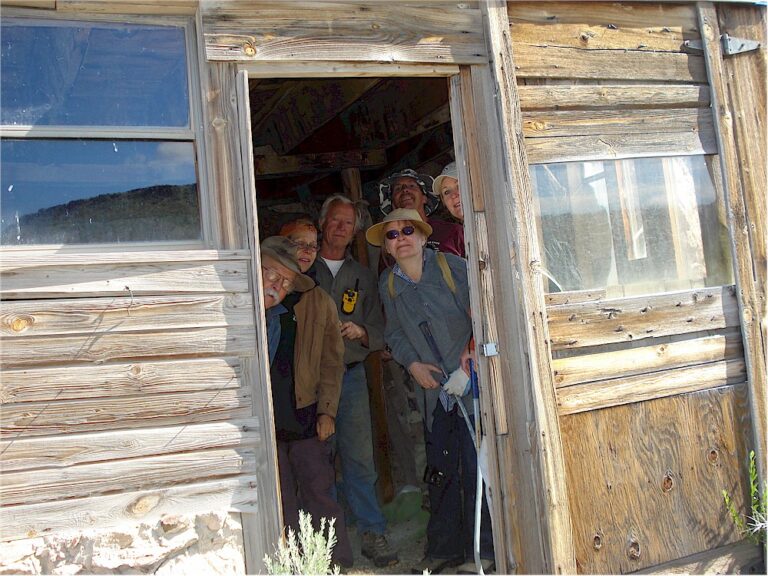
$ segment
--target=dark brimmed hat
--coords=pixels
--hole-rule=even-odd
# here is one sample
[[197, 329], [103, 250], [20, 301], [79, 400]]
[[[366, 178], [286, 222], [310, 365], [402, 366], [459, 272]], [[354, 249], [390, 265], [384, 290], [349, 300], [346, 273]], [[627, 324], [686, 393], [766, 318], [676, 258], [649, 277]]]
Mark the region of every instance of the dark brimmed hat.
[[395, 209], [388, 214], [382, 221], [370, 227], [366, 232], [366, 238], [369, 243], [375, 246], [381, 246], [384, 242], [384, 228], [387, 223], [394, 221], [411, 221], [415, 227], [421, 231], [428, 238], [432, 233], [432, 227], [421, 219], [419, 212], [413, 209]]
[[278, 262], [286, 268], [296, 273], [296, 276], [293, 282], [295, 291], [301, 292], [305, 292], [311, 289], [315, 286], [315, 282], [310, 277], [303, 274], [300, 269], [297, 260], [297, 250], [295, 245], [291, 240], [286, 237], [280, 236], [274, 236], [264, 239], [261, 243], [261, 255], [270, 257]]
[[405, 177], [414, 179], [427, 199], [425, 206], [425, 211], [426, 215], [432, 214], [437, 208], [440, 201], [439, 197], [434, 195], [432, 188], [433, 178], [427, 174], [418, 173], [414, 170], [410, 169], [406, 169], [394, 173], [381, 181], [379, 186], [380, 209], [386, 216], [392, 209], [392, 187], [397, 179]]

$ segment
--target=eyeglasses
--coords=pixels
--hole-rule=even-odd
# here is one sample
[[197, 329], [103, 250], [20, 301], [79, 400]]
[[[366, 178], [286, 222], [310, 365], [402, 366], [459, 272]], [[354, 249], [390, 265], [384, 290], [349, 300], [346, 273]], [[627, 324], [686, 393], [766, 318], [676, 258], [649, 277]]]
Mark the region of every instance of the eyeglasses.
[[390, 240], [394, 240], [399, 237], [401, 233], [406, 236], [412, 235], [415, 231], [415, 226], [406, 226], [399, 230], [389, 230], [385, 233], [385, 237]]
[[264, 278], [269, 282], [274, 282], [281, 281], [281, 285], [283, 289], [287, 292], [292, 292], [294, 285], [293, 281], [285, 278], [275, 269], [264, 266], [262, 266], [262, 270]]
[[318, 244], [313, 243], [309, 243], [298, 241], [293, 241], [295, 247], [299, 250], [310, 252], [317, 252], [319, 248]]

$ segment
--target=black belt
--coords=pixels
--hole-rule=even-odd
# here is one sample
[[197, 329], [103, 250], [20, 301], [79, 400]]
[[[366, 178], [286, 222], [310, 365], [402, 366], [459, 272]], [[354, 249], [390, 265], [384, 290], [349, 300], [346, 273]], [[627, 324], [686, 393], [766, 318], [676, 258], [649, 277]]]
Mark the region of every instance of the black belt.
[[355, 361], [357, 362], [353, 362], [346, 364], [346, 369], [349, 370], [350, 370], [354, 368], [362, 362], [359, 361]]

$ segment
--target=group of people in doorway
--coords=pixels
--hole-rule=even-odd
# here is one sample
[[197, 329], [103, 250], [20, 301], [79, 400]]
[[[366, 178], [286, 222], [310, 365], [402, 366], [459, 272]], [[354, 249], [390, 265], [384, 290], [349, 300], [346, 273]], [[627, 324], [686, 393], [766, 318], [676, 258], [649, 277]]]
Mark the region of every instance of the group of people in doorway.
[[[385, 218], [366, 230], [367, 243], [381, 248], [380, 277], [352, 257], [349, 247], [362, 227], [362, 217], [352, 199], [338, 194], [325, 199], [317, 224], [306, 217], [285, 223], [278, 234], [261, 241], [262, 276], [282, 504], [285, 525], [297, 529], [300, 508], [310, 513], [317, 528], [321, 518], [335, 518], [336, 543], [332, 561], [348, 569], [354, 560], [345, 520], [353, 520], [360, 535], [361, 553], [381, 568], [399, 563], [398, 555], [386, 538], [386, 521], [377, 498], [369, 396], [364, 360], [374, 351], [385, 351], [389, 366], [398, 366], [413, 383], [423, 420], [427, 466], [423, 479], [427, 484], [430, 511], [425, 556], [412, 572], [435, 574], [454, 566], [460, 574], [492, 570], [494, 557], [490, 515], [484, 497], [481, 517], [476, 519], [477, 443], [471, 432], [473, 426], [471, 373], [474, 356], [461, 201], [456, 164], [451, 162], [436, 179], [409, 169], [391, 175], [380, 183], [380, 206]], [[456, 221], [451, 222], [432, 215], [441, 201]], [[334, 458], [338, 456], [341, 480], [337, 485]], [[475, 537], [475, 523], [479, 520], [479, 551]], [[339, 501], [346, 502], [347, 517]], [[404, 390], [392, 390], [404, 398]]]

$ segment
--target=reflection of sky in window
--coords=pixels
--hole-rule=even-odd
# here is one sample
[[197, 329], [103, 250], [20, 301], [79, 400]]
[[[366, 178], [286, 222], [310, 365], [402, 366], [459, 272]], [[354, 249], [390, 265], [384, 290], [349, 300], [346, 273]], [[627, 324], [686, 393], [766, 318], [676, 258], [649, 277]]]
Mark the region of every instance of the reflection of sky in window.
[[3, 226], [18, 213], [19, 217], [45, 208], [64, 204], [76, 200], [152, 186], [195, 184], [196, 176], [193, 144], [186, 142], [86, 141], [70, 140], [3, 140], [1, 144], [2, 170], [0, 174], [0, 201]]
[[2, 26], [0, 77], [0, 98], [2, 102], [2, 123], [9, 125], [71, 125], [156, 126], [184, 127], [189, 125], [189, 108], [184, 28], [110, 23], [37, 22], [7, 19]]

